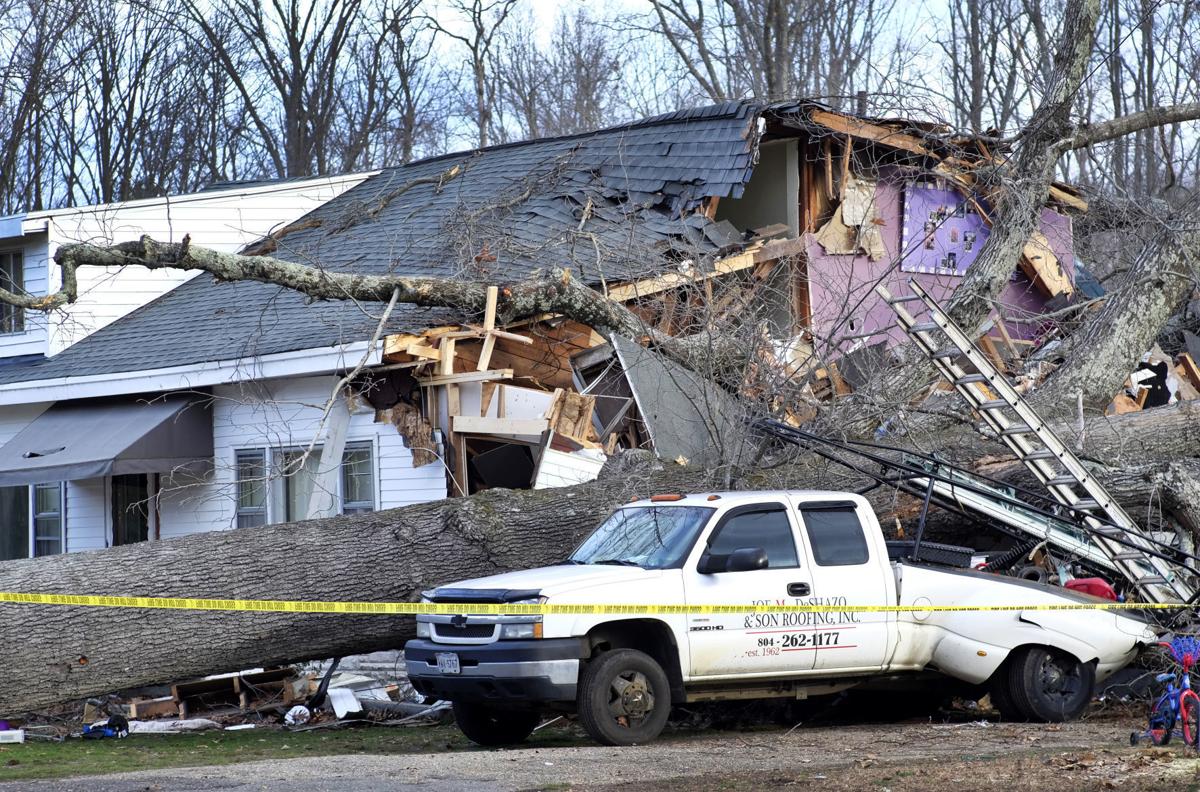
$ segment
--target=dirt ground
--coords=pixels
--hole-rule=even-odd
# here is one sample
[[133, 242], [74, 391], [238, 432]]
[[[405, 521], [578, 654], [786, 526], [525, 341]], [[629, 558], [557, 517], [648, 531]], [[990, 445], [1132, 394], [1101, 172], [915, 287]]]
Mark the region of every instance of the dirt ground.
[[[1166, 748], [1130, 747], [1128, 737], [1140, 719], [1129, 714], [1100, 716], [1062, 725], [1009, 724], [987, 721], [860, 724], [742, 729], [675, 729], [651, 745], [619, 749], [594, 746], [573, 727], [544, 729], [522, 748], [494, 752], [447, 742], [440, 751], [419, 750], [397, 743], [393, 752], [284, 757], [227, 766], [203, 765], [82, 778], [0, 783], [0, 791], [177, 792], [224, 790], [251, 792], [427, 790], [615, 790], [636, 783], [640, 792], [790, 788], [903, 792], [934, 789], [1062, 792], [1097, 789], [1146, 790], [1200, 790], [1200, 761], [1195, 752], [1176, 744]], [[440, 735], [453, 738], [453, 727], [443, 726], [424, 731], [436, 744]]]

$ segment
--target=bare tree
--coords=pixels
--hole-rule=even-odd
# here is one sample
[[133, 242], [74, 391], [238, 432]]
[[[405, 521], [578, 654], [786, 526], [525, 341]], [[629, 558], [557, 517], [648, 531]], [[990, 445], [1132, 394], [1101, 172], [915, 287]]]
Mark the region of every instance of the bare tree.
[[826, 97], [835, 102], [869, 86], [869, 66], [873, 57], [887, 49], [887, 25], [894, 3], [886, 0], [689, 0], [650, 0], [650, 19], [642, 23], [661, 35], [678, 57], [680, 63], [712, 101], [751, 96], [771, 101], [799, 96]]
[[54, 160], [52, 156], [57, 104], [66, 92], [65, 75], [70, 63], [58, 45], [61, 38], [72, 31], [78, 19], [77, 9], [63, 4], [16, 0], [9, 0], [0, 6], [0, 40], [3, 50], [0, 62], [0, 122], [7, 131], [0, 145], [0, 210], [7, 212], [43, 208], [54, 201], [52, 175]]
[[348, 68], [345, 57], [362, 22], [362, 0], [274, 0], [268, 4], [243, 0], [225, 0], [212, 4], [185, 0], [186, 20], [198, 33], [209, 53], [223, 68], [240, 97], [274, 172], [281, 177], [326, 173], [341, 163], [331, 162], [333, 132]]
[[1027, 76], [1027, 54], [1032, 38], [1032, 22], [1021, 0], [998, 0], [994, 3], [975, 0], [948, 0], [950, 26], [945, 37], [937, 39], [944, 56], [943, 73], [949, 85], [949, 97], [956, 127], [979, 133], [992, 129], [1005, 130], [1021, 119], [1023, 111], [1027, 112], [1031, 86]]
[[493, 123], [495, 96], [494, 70], [495, 66], [495, 46], [499, 32], [516, 5], [517, 0], [452, 0], [445, 5], [453, 14], [453, 21], [430, 16], [429, 21], [442, 34], [460, 43], [466, 50], [465, 64], [469, 72], [472, 86], [471, 103], [471, 118], [476, 129], [478, 147], [488, 146]]
[[570, 12], [560, 12], [548, 47], [542, 48], [535, 42], [533, 18], [528, 15], [507, 28], [500, 43], [497, 65], [499, 135], [523, 139], [577, 133], [613, 125], [629, 118], [629, 103], [623, 87], [627, 59], [619, 51], [609, 28], [598, 21], [583, 7]]

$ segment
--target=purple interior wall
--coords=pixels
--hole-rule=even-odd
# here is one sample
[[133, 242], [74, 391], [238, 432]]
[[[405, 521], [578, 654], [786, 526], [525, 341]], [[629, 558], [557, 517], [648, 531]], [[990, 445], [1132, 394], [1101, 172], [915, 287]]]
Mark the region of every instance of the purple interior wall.
[[[828, 254], [811, 234], [806, 235], [809, 282], [814, 337], [817, 348], [825, 353], [847, 352], [853, 342], [839, 340], [846, 336], [877, 330], [887, 334], [892, 344], [904, 337], [895, 324], [895, 315], [872, 290], [881, 281], [892, 294], [908, 294], [907, 279], [915, 279], [939, 301], [950, 295], [962, 281], [961, 276], [903, 272], [900, 268], [903, 182], [886, 173], [877, 185], [876, 205], [887, 255], [874, 262], [865, 255]], [[1044, 309], [1046, 299], [1019, 270], [1001, 297], [1000, 307], [1004, 314], [1007, 328], [1014, 338], [1033, 339], [1038, 334], [1039, 322], [1035, 319]], [[1041, 228], [1066, 272], [1073, 277], [1074, 267], [1071, 219], [1050, 209], [1042, 209]], [[866, 340], [868, 345], [883, 339], [883, 335]]]

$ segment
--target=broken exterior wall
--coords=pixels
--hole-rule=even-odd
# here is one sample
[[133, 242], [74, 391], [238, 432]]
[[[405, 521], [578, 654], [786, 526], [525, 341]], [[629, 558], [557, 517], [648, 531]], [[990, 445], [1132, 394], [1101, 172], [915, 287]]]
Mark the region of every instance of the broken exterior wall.
[[[897, 343], [903, 335], [896, 326], [894, 314], [872, 291], [879, 282], [895, 294], [908, 294], [908, 279], [915, 279], [939, 301], [951, 294], [962, 281], [962, 277], [901, 271], [898, 260], [903, 253], [901, 242], [904, 178], [894, 169], [883, 169], [876, 186], [875, 205], [885, 254], [874, 260], [860, 250], [857, 254], [829, 253], [817, 240], [817, 234], [806, 234], [808, 285], [812, 309], [812, 332], [819, 346], [824, 345], [823, 353], [846, 352], [854, 341], [839, 341], [846, 336], [880, 330], [880, 337], [868, 339], [868, 344], [887, 338], [889, 345]], [[1037, 335], [1039, 322], [1030, 320], [1044, 311], [1048, 298], [1036, 289], [1026, 276], [1018, 270], [1001, 298], [1007, 330], [1014, 338], [1031, 339]], [[1042, 210], [1041, 229], [1064, 270], [1073, 274], [1074, 264], [1071, 218], [1047, 208]]]

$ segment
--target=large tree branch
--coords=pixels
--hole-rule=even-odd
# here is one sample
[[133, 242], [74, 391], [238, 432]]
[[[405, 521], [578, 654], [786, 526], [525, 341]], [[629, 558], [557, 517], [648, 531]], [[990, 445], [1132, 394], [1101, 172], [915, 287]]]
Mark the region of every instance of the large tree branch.
[[[0, 301], [47, 312], [76, 300], [75, 271], [82, 266], [107, 267], [139, 266], [148, 269], [200, 270], [226, 281], [257, 281], [291, 289], [317, 300], [344, 300], [387, 303], [395, 293], [397, 302], [427, 307], [444, 307], [482, 316], [486, 308], [488, 283], [444, 278], [339, 273], [320, 267], [268, 257], [225, 253], [191, 245], [187, 236], [182, 243], [161, 243], [145, 235], [139, 240], [103, 247], [87, 244], [61, 246], [55, 256], [64, 273], [64, 286], [58, 293], [39, 298], [23, 298], [0, 290]], [[629, 308], [574, 279], [568, 269], [554, 268], [547, 276], [501, 285], [497, 308], [502, 323], [548, 314], [562, 315], [605, 334], [615, 334], [630, 338], [646, 338], [668, 356], [698, 371], [719, 370], [721, 360], [744, 358], [744, 349], [707, 330], [679, 339], [651, 326]]]
[[1154, 107], [1107, 121], [1079, 126], [1058, 145], [1061, 150], [1074, 150], [1128, 135], [1145, 129], [1200, 119], [1200, 103], [1184, 103], [1175, 105]]

